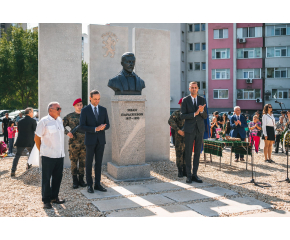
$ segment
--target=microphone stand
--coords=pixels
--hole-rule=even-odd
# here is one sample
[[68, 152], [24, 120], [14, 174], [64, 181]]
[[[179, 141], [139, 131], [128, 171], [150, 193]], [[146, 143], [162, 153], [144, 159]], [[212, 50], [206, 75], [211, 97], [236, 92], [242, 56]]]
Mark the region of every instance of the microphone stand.
[[250, 133], [251, 140], [252, 150], [251, 149], [252, 153], [251, 161], [252, 169], [252, 177], [251, 181], [239, 184], [239, 185], [243, 185], [248, 183], [252, 183], [256, 186], [264, 188], [262, 187], [271, 187], [271, 185], [266, 183], [264, 183], [256, 182], [254, 178], [254, 158], [255, 150], [254, 151], [253, 153], [253, 149], [255, 149], [255, 148], [253, 137], [252, 133]]

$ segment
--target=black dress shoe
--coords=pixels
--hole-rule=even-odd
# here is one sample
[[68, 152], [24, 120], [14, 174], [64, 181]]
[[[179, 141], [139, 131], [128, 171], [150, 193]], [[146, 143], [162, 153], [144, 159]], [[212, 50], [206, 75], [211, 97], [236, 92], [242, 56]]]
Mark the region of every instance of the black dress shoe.
[[95, 185], [94, 188], [94, 190], [102, 191], [103, 192], [107, 192], [107, 189], [106, 189], [100, 185]]
[[44, 203], [43, 208], [46, 209], [51, 209], [52, 207], [51, 203]]
[[94, 193], [94, 188], [93, 190], [92, 186], [88, 186], [87, 188], [87, 192], [90, 193]]
[[192, 183], [192, 181], [191, 177], [187, 177], [186, 182], [187, 183]]
[[192, 181], [200, 183], [204, 183], [203, 182], [198, 176], [192, 176]]
[[65, 200], [64, 199], [56, 198], [57, 199], [53, 199], [52, 198], [51, 203], [61, 204], [65, 203]]
[[11, 177], [15, 177], [15, 171], [11, 171]]

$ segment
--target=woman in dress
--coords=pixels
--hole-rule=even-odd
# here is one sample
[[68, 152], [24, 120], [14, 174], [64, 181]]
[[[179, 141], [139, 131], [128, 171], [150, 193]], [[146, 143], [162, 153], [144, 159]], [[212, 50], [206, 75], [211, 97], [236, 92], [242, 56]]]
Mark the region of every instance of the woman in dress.
[[263, 135], [262, 140], [263, 138], [265, 143], [264, 150], [265, 162], [271, 163], [275, 163], [274, 162], [271, 158], [272, 151], [272, 147], [275, 141], [275, 132], [274, 128], [275, 124], [275, 120], [274, 116], [272, 112], [272, 105], [270, 104], [266, 104], [264, 107], [263, 112], [262, 123]]
[[217, 122], [217, 118], [215, 117], [212, 118], [211, 127], [211, 138], [216, 138], [216, 129], [220, 127], [219, 126]]
[[249, 137], [249, 141], [253, 146], [253, 144], [255, 145], [255, 149], [256, 153], [258, 153], [260, 140], [259, 132], [262, 128], [261, 125], [261, 121], [260, 123], [259, 118], [256, 114], [253, 118], [253, 121], [249, 123], [249, 132], [250, 130]]

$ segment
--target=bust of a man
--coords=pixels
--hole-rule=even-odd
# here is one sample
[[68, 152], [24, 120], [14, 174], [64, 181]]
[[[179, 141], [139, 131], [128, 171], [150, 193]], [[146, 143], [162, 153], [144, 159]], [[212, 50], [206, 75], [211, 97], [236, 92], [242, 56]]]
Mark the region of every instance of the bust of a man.
[[127, 52], [122, 55], [121, 62], [122, 67], [123, 65], [123, 70], [116, 76], [114, 78], [110, 79], [108, 83], [108, 87], [109, 87], [115, 91], [115, 95], [141, 95], [143, 87], [144, 89], [145, 87], [145, 82], [133, 72], [133, 71], [135, 64], [135, 59], [136, 61], [134, 54], [130, 52]]

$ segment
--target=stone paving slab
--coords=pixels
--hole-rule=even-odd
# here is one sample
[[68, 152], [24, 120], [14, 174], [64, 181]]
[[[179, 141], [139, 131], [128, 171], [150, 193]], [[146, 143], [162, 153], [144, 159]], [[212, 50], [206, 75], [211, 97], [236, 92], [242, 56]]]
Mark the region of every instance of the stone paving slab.
[[196, 189], [190, 189], [176, 192], [164, 193], [161, 194], [177, 202], [184, 202], [188, 201], [204, 199], [217, 197], [227, 195], [233, 195], [237, 194], [236, 192], [226, 189], [219, 187], [210, 187], [212, 188]]
[[[172, 182], [159, 183], [151, 184], [147, 184], [146, 186], [151, 189], [157, 192], [164, 191], [173, 190], [186, 189], [195, 187], [196, 188], [200, 187], [211, 186], [211, 184], [207, 183], [198, 183], [194, 182], [191, 184], [184, 183], [179, 181], [174, 181]], [[185, 183], [185, 180], [184, 181]]]
[[243, 215], [235, 216], [238, 217], [290, 217], [290, 212], [286, 212], [282, 211], [280, 212], [272, 211], [270, 212], [264, 212], [251, 214]]
[[107, 192], [104, 192], [96, 191], [92, 194], [87, 192], [87, 190], [81, 190], [81, 193], [86, 197], [89, 199], [95, 199], [110, 198], [123, 196], [135, 194], [135, 195], [139, 194], [150, 193], [154, 192], [154, 190], [150, 189], [144, 185], [130, 185], [128, 186], [119, 186], [115, 187], [107, 188]]
[[96, 201], [91, 202], [101, 211], [107, 211], [123, 209], [141, 207], [156, 205], [160, 205], [175, 202], [161, 195], [157, 194], [155, 195], [151, 195], [139, 197], [140, 196], [126, 198], [116, 199], [112, 199]]
[[205, 216], [211, 217], [218, 216], [224, 213], [236, 213], [254, 210], [258, 210], [267, 208], [271, 208], [271, 205], [255, 199], [256, 198], [248, 197], [244, 197], [242, 198], [226, 199], [218, 200], [211, 202], [205, 202], [189, 204], [187, 206], [197, 212]]
[[125, 210], [123, 211], [117, 212], [113, 212], [108, 215], [108, 217], [204, 217], [204, 216], [182, 205], [170, 205], [172, 206], [156, 207], [148, 209]]

